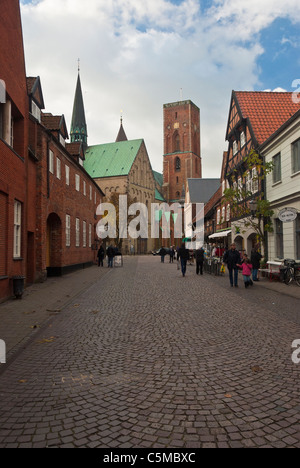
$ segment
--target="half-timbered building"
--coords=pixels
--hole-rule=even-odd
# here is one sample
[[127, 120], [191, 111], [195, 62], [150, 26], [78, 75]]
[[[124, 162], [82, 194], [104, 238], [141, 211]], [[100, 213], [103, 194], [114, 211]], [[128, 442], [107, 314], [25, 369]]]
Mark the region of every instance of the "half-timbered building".
[[[298, 111], [300, 104], [293, 101], [293, 93], [283, 92], [257, 92], [233, 91], [232, 93], [226, 135], [228, 146], [227, 158], [225, 166], [226, 178], [232, 188], [247, 191], [254, 198], [264, 191], [264, 181], [259, 176], [258, 168], [254, 167], [251, 171], [246, 171], [245, 159], [253, 148], [259, 153], [261, 145], [280, 127], [293, 115]], [[257, 242], [257, 237], [255, 232], [250, 228], [246, 228], [242, 219], [232, 218], [232, 240], [236, 242], [238, 250], [244, 250], [250, 253], [253, 244]]]

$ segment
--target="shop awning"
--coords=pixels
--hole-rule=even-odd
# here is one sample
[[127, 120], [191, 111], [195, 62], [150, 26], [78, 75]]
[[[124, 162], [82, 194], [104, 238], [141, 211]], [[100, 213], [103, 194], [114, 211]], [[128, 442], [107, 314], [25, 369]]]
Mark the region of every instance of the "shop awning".
[[222, 238], [226, 237], [233, 232], [230, 230], [226, 231], [224, 231], [215, 233], [209, 236], [209, 239], [218, 238]]

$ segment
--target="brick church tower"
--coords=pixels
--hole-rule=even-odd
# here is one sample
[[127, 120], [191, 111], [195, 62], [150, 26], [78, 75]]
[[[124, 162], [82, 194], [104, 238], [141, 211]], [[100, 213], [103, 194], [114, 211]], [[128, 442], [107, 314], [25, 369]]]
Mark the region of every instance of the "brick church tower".
[[184, 198], [187, 178], [202, 178], [202, 165], [200, 145], [200, 110], [191, 100], [164, 104], [164, 134], [163, 187], [164, 196], [168, 203], [176, 201], [181, 202]]

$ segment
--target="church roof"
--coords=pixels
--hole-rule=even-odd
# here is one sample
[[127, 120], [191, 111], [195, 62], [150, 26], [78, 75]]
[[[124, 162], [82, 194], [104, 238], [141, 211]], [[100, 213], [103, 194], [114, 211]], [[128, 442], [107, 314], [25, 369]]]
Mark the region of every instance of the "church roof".
[[121, 123], [119, 132], [117, 136], [116, 142], [126, 141], [128, 140], [125, 132], [124, 129], [122, 122], [122, 120], [121, 118]]
[[220, 187], [220, 179], [212, 179], [196, 178], [187, 180], [190, 198], [190, 203], [207, 203], [214, 194]]
[[128, 175], [132, 167], [134, 161], [144, 140], [142, 139], [136, 139], [138, 140], [133, 140], [97, 145], [88, 147], [85, 154], [84, 168], [92, 178], [98, 178]]
[[74, 101], [73, 111], [71, 125], [71, 135], [77, 133], [81, 133], [84, 129], [84, 133], [87, 137], [87, 128], [85, 114], [83, 98], [82, 90], [81, 85], [80, 75], [78, 74], [77, 84], [76, 89]]

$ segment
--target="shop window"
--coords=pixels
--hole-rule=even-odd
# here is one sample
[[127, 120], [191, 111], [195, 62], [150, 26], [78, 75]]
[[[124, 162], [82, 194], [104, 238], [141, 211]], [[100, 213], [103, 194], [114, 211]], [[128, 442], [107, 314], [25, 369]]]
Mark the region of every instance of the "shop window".
[[278, 219], [276, 219], [275, 222], [275, 229], [276, 249], [276, 254], [277, 258], [282, 259], [284, 258], [284, 245], [283, 226], [283, 222]]

